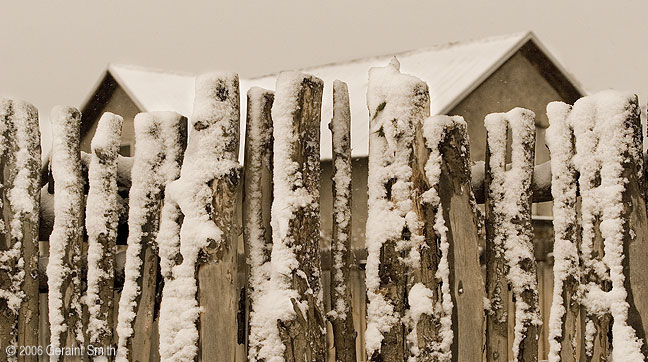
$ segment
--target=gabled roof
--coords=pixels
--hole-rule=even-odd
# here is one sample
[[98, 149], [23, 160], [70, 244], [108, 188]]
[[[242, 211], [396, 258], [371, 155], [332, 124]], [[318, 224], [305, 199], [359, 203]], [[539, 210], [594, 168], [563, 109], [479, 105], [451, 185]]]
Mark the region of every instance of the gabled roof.
[[[515, 53], [531, 46], [535, 54], [540, 49], [539, 69], [548, 65], [551, 69], [543, 72], [545, 77], [567, 83], [572, 94], [584, 94], [577, 84], [551, 56], [532, 32], [488, 38], [475, 41], [451, 43], [434, 47], [396, 54], [400, 62], [402, 72], [414, 75], [427, 82], [430, 92], [431, 114], [446, 114], [492, 74]], [[394, 54], [387, 55], [300, 69], [322, 78], [325, 84], [322, 106], [321, 145], [321, 157], [327, 159], [331, 157], [331, 137], [327, 126], [332, 116], [332, 82], [337, 79], [344, 81], [348, 84], [351, 106], [352, 128], [352, 153], [354, 157], [365, 157], [368, 153], [368, 112], [366, 104], [367, 75], [370, 67], [384, 66]], [[124, 90], [142, 111], [172, 110], [187, 116], [191, 116], [194, 94], [194, 75], [154, 70], [126, 65], [110, 64], [107, 72]], [[277, 73], [266, 76], [240, 80], [241, 94], [241, 105], [246, 105], [245, 94], [252, 85], [274, 90]], [[245, 107], [241, 107], [241, 120], [245, 119]], [[243, 136], [245, 126], [242, 120], [241, 127]]]

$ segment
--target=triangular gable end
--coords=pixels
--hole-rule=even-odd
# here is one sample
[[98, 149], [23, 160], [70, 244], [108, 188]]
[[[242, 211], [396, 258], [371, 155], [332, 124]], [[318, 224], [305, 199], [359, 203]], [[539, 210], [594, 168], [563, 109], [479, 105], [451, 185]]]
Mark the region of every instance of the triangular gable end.
[[[402, 71], [417, 76], [428, 83], [431, 96], [431, 114], [445, 114], [458, 104], [517, 52], [522, 52], [548, 81], [553, 84], [566, 101], [585, 94], [573, 79], [546, 50], [532, 32], [466, 42], [454, 43], [396, 54], [401, 64]], [[321, 159], [331, 159], [330, 133], [328, 124], [332, 116], [332, 82], [337, 79], [347, 82], [349, 86], [352, 122], [352, 153], [354, 157], [366, 157], [368, 153], [368, 112], [366, 106], [367, 73], [370, 67], [385, 65], [393, 55], [381, 56], [300, 69], [323, 79], [325, 83], [324, 98], [322, 103], [321, 150]], [[123, 65], [110, 64], [105, 79], [119, 85], [142, 111], [171, 110], [190, 117], [193, 106], [194, 86], [195, 75], [174, 73]], [[245, 92], [254, 85], [273, 90], [277, 73], [261, 77], [240, 80], [241, 92], [241, 105], [245, 104]], [[111, 85], [100, 85], [94, 95], [110, 90]], [[241, 108], [241, 119], [245, 121], [245, 107]], [[241, 129], [242, 141], [244, 133], [244, 122], [242, 121]], [[91, 100], [103, 99], [95, 96]]]

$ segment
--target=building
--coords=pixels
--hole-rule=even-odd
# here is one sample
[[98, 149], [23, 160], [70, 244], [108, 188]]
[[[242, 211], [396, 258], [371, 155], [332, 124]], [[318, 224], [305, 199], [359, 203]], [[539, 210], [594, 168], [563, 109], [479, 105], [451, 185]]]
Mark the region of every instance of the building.
[[[506, 111], [519, 106], [536, 112], [537, 137], [536, 164], [550, 159], [544, 141], [544, 130], [548, 125], [545, 108], [550, 101], [562, 101], [572, 103], [585, 94], [581, 88], [544, 47], [532, 32], [471, 41], [453, 43], [397, 54], [403, 72], [417, 76], [428, 83], [431, 97], [431, 114], [461, 115], [468, 122], [472, 160], [484, 160], [485, 142], [484, 117], [489, 113]], [[135, 147], [133, 120], [138, 112], [170, 110], [190, 117], [193, 105], [194, 75], [173, 73], [131, 66], [110, 64], [83, 105], [81, 149], [87, 152], [99, 118], [103, 112], [109, 111], [124, 116], [121, 153], [126, 156], [132, 155]], [[322, 112], [321, 138], [322, 178], [322, 229], [325, 240], [330, 232], [330, 219], [332, 203], [330, 199], [330, 179], [331, 137], [327, 126], [332, 114], [332, 83], [336, 78], [348, 83], [350, 95], [352, 116], [352, 152], [354, 159], [353, 183], [354, 191], [353, 230], [355, 246], [360, 250], [364, 244], [364, 225], [366, 218], [366, 190], [368, 143], [368, 111], [366, 105], [367, 72], [370, 67], [386, 65], [393, 54], [301, 69], [324, 79], [325, 85]], [[244, 97], [248, 89], [254, 85], [273, 90], [277, 73], [266, 76], [240, 80], [242, 105], [246, 104]], [[545, 205], [535, 206], [535, 214], [550, 215], [551, 209]], [[245, 121], [245, 110], [243, 106], [241, 119]], [[241, 135], [246, 129], [241, 121]]]
[[[505, 112], [515, 107], [525, 107], [535, 112], [537, 129], [536, 164], [549, 160], [548, 150], [545, 146], [544, 133], [548, 123], [544, 108], [551, 100], [572, 103], [584, 95], [583, 90], [552, 56], [532, 32], [472, 41], [453, 43], [397, 54], [402, 72], [414, 75], [426, 81], [430, 90], [431, 114], [461, 115], [467, 121], [471, 146], [471, 158], [475, 161], [484, 160], [486, 135], [483, 120], [488, 113]], [[191, 116], [194, 91], [194, 75], [172, 73], [129, 66], [110, 64], [82, 106], [82, 150], [88, 152], [97, 122], [102, 113], [108, 111], [122, 115], [124, 119], [121, 153], [126, 156], [132, 155], [135, 148], [133, 121], [137, 113], [147, 111], [175, 111], [186, 116]], [[301, 69], [323, 79], [325, 83], [321, 127], [322, 188], [321, 209], [322, 244], [326, 248], [331, 234], [332, 197], [331, 192], [331, 139], [328, 124], [332, 115], [332, 82], [339, 79], [348, 83], [350, 95], [352, 124], [353, 190], [352, 240], [354, 252], [358, 261], [364, 260], [364, 235], [367, 213], [368, 112], [366, 105], [367, 73], [370, 67], [387, 65], [393, 54]], [[550, 219], [552, 203], [534, 204], [536, 244], [542, 255], [546, 255], [553, 243]], [[546, 324], [551, 296], [551, 266], [548, 258], [541, 258], [538, 268], [541, 294], [541, 311]], [[354, 270], [351, 277], [354, 300], [354, 321], [359, 329], [364, 329], [364, 288], [362, 271]], [[241, 80], [241, 105], [246, 105], [245, 94], [252, 85], [273, 90], [277, 73], [266, 76]], [[359, 355], [363, 354], [361, 332], [357, 342]], [[540, 353], [546, 355], [545, 342], [541, 342]], [[541, 340], [546, 341], [547, 329], [543, 329]], [[246, 126], [241, 121], [241, 136]], [[245, 106], [240, 119], [245, 120]], [[325, 282], [325, 295], [328, 287]]]

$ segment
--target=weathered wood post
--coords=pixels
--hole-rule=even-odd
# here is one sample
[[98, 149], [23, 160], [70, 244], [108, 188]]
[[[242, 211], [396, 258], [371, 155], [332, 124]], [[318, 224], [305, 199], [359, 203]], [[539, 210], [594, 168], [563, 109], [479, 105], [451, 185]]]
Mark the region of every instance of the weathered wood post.
[[623, 264], [624, 271], [627, 275], [624, 286], [628, 294], [627, 299], [629, 303], [628, 324], [635, 330], [637, 338], [642, 341], [641, 351], [644, 359], [648, 361], [648, 241], [648, 221], [646, 200], [647, 182], [644, 177], [643, 162], [643, 138], [639, 104], [637, 96], [628, 97], [625, 104], [624, 125], [630, 129], [633, 135], [633, 141], [624, 157], [622, 178], [627, 181], [622, 199], [624, 207], [622, 216], [625, 221], [623, 227], [623, 253], [625, 257]]
[[[420, 296], [414, 300], [410, 291], [410, 310], [418, 310], [419, 319], [416, 327], [418, 347], [420, 351], [419, 360], [479, 361], [482, 357], [484, 325], [484, 288], [479, 261], [479, 246], [480, 223], [471, 186], [470, 154], [466, 123], [461, 117], [433, 116], [424, 121], [421, 131], [417, 133], [414, 175], [415, 205], [420, 205], [417, 214], [424, 225], [423, 230], [424, 241], [420, 248], [421, 267], [413, 273], [422, 285], [419, 289], [427, 291], [426, 296]], [[434, 311], [435, 304], [442, 306], [441, 310]]]
[[113, 342], [114, 256], [116, 241], [118, 221], [117, 180], [117, 164], [123, 117], [107, 112], [103, 114], [98, 123], [97, 129], [91, 144], [92, 154], [88, 172], [89, 188], [86, 206], [86, 216], [85, 221], [88, 238], [88, 259], [87, 278], [88, 286], [86, 296], [89, 317], [88, 328], [88, 338], [89, 344], [99, 347], [111, 346]]
[[589, 307], [587, 302], [590, 285], [595, 285], [604, 290], [609, 288], [605, 268], [600, 260], [604, 252], [603, 238], [597, 231], [600, 225], [600, 218], [593, 211], [596, 207], [597, 201], [595, 195], [596, 190], [600, 183], [600, 178], [598, 174], [600, 166], [596, 156], [597, 135], [592, 131], [596, 122], [595, 102], [592, 97], [585, 97], [576, 101], [569, 116], [569, 120], [575, 134], [575, 154], [573, 160], [576, 169], [579, 173], [578, 186], [581, 198], [579, 219], [580, 229], [579, 256], [582, 276], [582, 283], [585, 287], [581, 297], [581, 331], [583, 337], [580, 344], [580, 361], [598, 361], [608, 357], [611, 346], [608, 334], [611, 323], [610, 314], [598, 312]]
[[80, 300], [82, 292], [81, 287], [83, 228], [85, 207], [83, 191], [84, 183], [81, 175], [80, 142], [80, 130], [81, 114], [76, 108], [59, 106], [52, 110], [50, 118], [52, 129], [53, 144], [51, 165], [54, 196], [54, 225], [49, 240], [49, 261], [47, 267], [50, 343], [53, 348], [67, 347], [72, 349], [82, 346], [85, 342], [83, 326], [83, 310]]
[[348, 88], [345, 82], [336, 80], [333, 85], [333, 117], [329, 125], [332, 135], [333, 193], [333, 225], [331, 247], [331, 283], [330, 288], [331, 310], [329, 317], [332, 325], [334, 341], [336, 362], [356, 362], [355, 344], [356, 334], [354, 327], [349, 278], [352, 263], [351, 242], [352, 169], [351, 164], [351, 136], [350, 132], [351, 122]]
[[648, 253], [645, 238], [645, 205], [641, 201], [644, 184], [642, 167], [641, 138], [638, 101], [635, 95], [611, 91], [607, 91], [577, 100], [570, 115], [576, 141], [576, 151], [574, 163], [580, 175], [582, 241], [580, 247], [584, 284], [581, 298], [584, 316], [583, 321], [584, 338], [581, 359], [585, 361], [606, 359], [636, 361], [648, 359], [645, 339], [646, 296], [645, 286], [646, 276], [645, 257]]
[[[247, 105], [245, 150], [243, 200], [243, 230], [246, 260], [247, 266], [246, 275], [247, 317], [247, 337], [251, 332], [250, 312], [254, 309], [257, 298], [270, 278], [270, 272], [269, 265], [272, 247], [271, 211], [272, 199], [272, 176], [273, 172], [272, 161], [272, 150], [273, 144], [271, 111], [274, 98], [274, 92], [253, 86], [247, 93]], [[257, 347], [246, 343], [249, 349]]]
[[[2, 223], [0, 231], [0, 305], [0, 353], [10, 360], [26, 361], [37, 360], [34, 356], [20, 355], [20, 346], [38, 346], [39, 307], [38, 274], [38, 243], [40, 192], [40, 138], [37, 108], [26, 102], [0, 98], [0, 181], [0, 211], [2, 215]], [[12, 346], [16, 350], [11, 353]]]
[[[485, 120], [487, 132], [486, 194], [487, 242], [487, 290], [490, 306], [487, 318], [487, 361], [506, 361], [511, 360], [529, 362], [538, 360], [538, 329], [542, 322], [539, 310], [536, 269], [531, 224], [532, 182], [534, 165], [535, 126], [533, 112], [518, 107], [506, 113], [496, 113], [488, 115]], [[504, 299], [509, 284], [515, 300], [515, 333], [512, 356], [508, 356], [506, 324], [507, 299]], [[507, 127], [510, 127], [512, 136], [511, 157], [511, 170], [506, 170]]]
[[138, 114], [134, 121], [136, 145], [133, 165], [131, 171], [131, 186], [129, 191], [128, 246], [126, 254], [124, 284], [119, 303], [118, 323], [116, 331], [118, 335], [117, 361], [146, 361], [150, 359], [151, 343], [155, 310], [155, 300], [158, 281], [158, 259], [155, 242], [159, 225], [159, 220], [162, 202], [162, 196], [166, 183], [178, 178], [186, 145], [187, 127], [187, 119], [174, 112], [151, 112]]
[[286, 290], [292, 296], [283, 301], [292, 313], [288, 318], [277, 321], [280, 339], [285, 347], [283, 357], [286, 362], [298, 361], [325, 362], [325, 337], [322, 332], [325, 326], [321, 277], [320, 250], [320, 211], [319, 207], [320, 189], [320, 128], [323, 82], [318, 78], [298, 72], [286, 72], [280, 74], [277, 80], [275, 99], [272, 110], [274, 145], [274, 198], [272, 209], [273, 248], [271, 257], [273, 266], [273, 282], [277, 282], [279, 290]]
[[551, 163], [553, 207], [554, 243], [553, 293], [549, 324], [549, 360], [553, 362], [577, 362], [579, 354], [577, 336], [577, 329], [579, 322], [579, 311], [580, 305], [577, 294], [580, 282], [580, 269], [578, 251], [577, 194], [577, 174], [573, 161], [575, 140], [573, 130], [569, 122], [569, 115], [572, 107], [562, 102], [552, 102], [547, 107], [547, 115], [550, 125], [547, 131], [547, 142], [551, 155]]
[[240, 175], [240, 166], [237, 160], [239, 137], [239, 77], [233, 73], [211, 73], [196, 78], [196, 94], [187, 147], [179, 179], [167, 184], [160, 228], [157, 239], [160, 250], [160, 263], [165, 282], [160, 314], [160, 355], [162, 360], [171, 361], [204, 360], [235, 361], [237, 345], [237, 313], [238, 309], [237, 268], [236, 260], [238, 231], [234, 226], [233, 220]]
[[368, 253], [366, 272], [366, 282], [368, 302], [367, 311], [366, 348], [368, 357], [373, 361], [403, 361], [406, 357], [406, 319], [408, 285], [407, 274], [418, 265], [418, 246], [421, 241], [421, 230], [412, 203], [412, 164], [414, 156], [413, 145], [416, 129], [429, 114], [429, 95], [426, 83], [415, 77], [400, 73], [398, 61], [394, 58], [386, 67], [370, 69], [367, 100], [370, 115], [369, 132], [368, 216], [366, 230], [366, 242]]

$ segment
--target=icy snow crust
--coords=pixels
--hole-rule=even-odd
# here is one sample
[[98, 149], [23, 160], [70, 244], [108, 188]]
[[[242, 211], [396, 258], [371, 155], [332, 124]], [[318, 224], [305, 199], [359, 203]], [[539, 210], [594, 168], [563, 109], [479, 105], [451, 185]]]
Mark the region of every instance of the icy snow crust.
[[[187, 147], [179, 179], [167, 184], [165, 191], [165, 198], [157, 240], [162, 271], [165, 281], [160, 312], [160, 356], [163, 361], [185, 361], [195, 359], [198, 351], [198, 331], [196, 323], [201, 312], [196, 298], [197, 290], [196, 270], [200, 251], [211, 245], [217, 246], [223, 242], [223, 232], [215, 224], [211, 206], [213, 197], [210, 181], [235, 173], [240, 167], [237, 161], [239, 130], [239, 87], [238, 76], [234, 73], [213, 73], [200, 76], [196, 81], [194, 112], [191, 119]], [[175, 263], [180, 255], [182, 260], [180, 264]], [[179, 221], [182, 214], [184, 218], [181, 225]]]
[[[370, 114], [370, 140], [368, 184], [369, 192], [366, 240], [368, 255], [366, 270], [367, 306], [367, 325], [365, 338], [366, 350], [369, 356], [380, 350], [383, 339], [383, 334], [405, 323], [404, 316], [396, 312], [393, 303], [382, 295], [379, 273], [381, 248], [385, 242], [396, 242], [396, 249], [407, 252], [407, 257], [400, 261], [413, 268], [419, 265], [420, 259], [418, 247], [422, 242], [421, 225], [411, 200], [412, 184], [412, 170], [410, 160], [412, 156], [415, 130], [429, 113], [429, 99], [427, 85], [418, 78], [400, 73], [398, 61], [394, 58], [386, 67], [371, 68], [369, 72], [369, 81], [367, 95], [367, 104]], [[405, 228], [409, 229], [412, 235], [408, 240], [403, 239], [402, 234]], [[391, 198], [388, 199], [386, 187], [391, 182]]]
[[[493, 201], [493, 213], [497, 232], [493, 241], [494, 247], [503, 253], [508, 269], [507, 278], [515, 299], [515, 332], [513, 346], [513, 360], [519, 360], [520, 346], [524, 338], [535, 338], [535, 336], [526, 336], [527, 329], [532, 325], [540, 326], [542, 323], [539, 311], [536, 268], [523, 268], [524, 261], [535, 262], [530, 224], [530, 194], [534, 163], [533, 151], [535, 142], [534, 112], [520, 108], [516, 108], [506, 113], [493, 113], [486, 116], [487, 141], [490, 153], [489, 166], [492, 177], [489, 194]], [[506, 169], [507, 124], [510, 128], [512, 136], [512, 163], [510, 171]], [[523, 298], [523, 293], [531, 296], [531, 306]]]
[[118, 336], [117, 361], [127, 361], [130, 352], [127, 348], [127, 343], [133, 335], [133, 324], [136, 316], [137, 300], [141, 292], [138, 280], [142, 277], [143, 251], [148, 245], [142, 243], [146, 240], [156, 240], [161, 204], [161, 195], [167, 182], [177, 179], [180, 173], [180, 166], [185, 146], [179, 141], [181, 137], [180, 132], [187, 119], [174, 112], [150, 112], [137, 114], [134, 123], [137, 146], [130, 174], [132, 185], [129, 191], [129, 213], [128, 220], [129, 230], [126, 256], [124, 285], [119, 302], [118, 324], [116, 329]]

